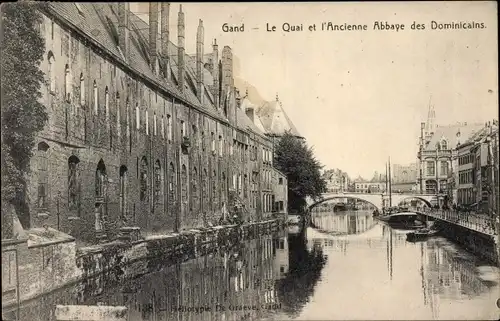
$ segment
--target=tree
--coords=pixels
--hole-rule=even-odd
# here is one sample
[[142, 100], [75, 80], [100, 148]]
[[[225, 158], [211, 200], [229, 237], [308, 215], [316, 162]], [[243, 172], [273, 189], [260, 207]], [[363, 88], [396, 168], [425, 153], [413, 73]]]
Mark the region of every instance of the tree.
[[2, 40], [0, 65], [1, 91], [2, 151], [1, 155], [2, 209], [2, 237], [12, 237], [12, 221], [9, 208], [14, 208], [24, 227], [29, 226], [29, 211], [26, 193], [26, 176], [29, 171], [29, 165], [37, 133], [42, 130], [48, 118], [44, 105], [39, 102], [42, 96], [40, 89], [44, 80], [44, 73], [39, 69], [45, 49], [45, 43], [38, 30], [42, 21], [42, 14], [38, 11], [40, 4], [20, 2], [3, 4], [1, 8], [2, 26], [1, 36]]
[[288, 211], [302, 211], [306, 203], [306, 197], [310, 197], [316, 200], [326, 189], [326, 182], [322, 177], [320, 171], [322, 168], [321, 164], [315, 159], [312, 148], [307, 146], [305, 141], [294, 136], [286, 132], [281, 138], [276, 146], [274, 163], [277, 169], [284, 173], [287, 177], [288, 183]]

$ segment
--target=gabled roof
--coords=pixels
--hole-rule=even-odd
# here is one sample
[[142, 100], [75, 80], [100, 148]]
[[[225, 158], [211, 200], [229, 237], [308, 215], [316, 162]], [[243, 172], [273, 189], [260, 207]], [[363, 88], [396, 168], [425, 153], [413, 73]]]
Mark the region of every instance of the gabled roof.
[[281, 136], [286, 132], [298, 137], [302, 137], [285, 112], [282, 105], [278, 98], [274, 101], [265, 102], [257, 109], [257, 113], [267, 133], [271, 135]]
[[460, 123], [458, 124], [449, 125], [441, 126], [436, 126], [435, 131], [430, 140], [428, 144], [426, 145], [425, 150], [430, 151], [436, 150], [437, 143], [441, 143], [444, 138], [448, 145], [448, 149], [456, 148], [459, 143], [462, 144], [474, 133], [479, 131], [485, 125], [481, 123], [474, 123], [470, 124], [464, 123]]

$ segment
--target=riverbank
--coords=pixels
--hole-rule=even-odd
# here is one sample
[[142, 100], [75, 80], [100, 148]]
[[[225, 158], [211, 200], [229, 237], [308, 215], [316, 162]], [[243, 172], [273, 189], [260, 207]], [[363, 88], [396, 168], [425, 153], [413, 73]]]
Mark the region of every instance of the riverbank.
[[[194, 229], [166, 235], [154, 235], [132, 242], [118, 241], [87, 247], [77, 248], [74, 238], [52, 229], [31, 231], [29, 239], [13, 244], [2, 244], [2, 265], [8, 265], [7, 275], [12, 282], [7, 285], [2, 292], [2, 309], [30, 300], [42, 295], [77, 282], [108, 272], [140, 274], [142, 269], [124, 268], [136, 262], [152, 258], [171, 259], [181, 260], [205, 254], [210, 252], [219, 247], [238, 242], [242, 240], [254, 238], [259, 235], [271, 233], [284, 229], [285, 222], [279, 218], [266, 221], [236, 225], [217, 226], [209, 228]], [[56, 240], [46, 241], [50, 238]]]

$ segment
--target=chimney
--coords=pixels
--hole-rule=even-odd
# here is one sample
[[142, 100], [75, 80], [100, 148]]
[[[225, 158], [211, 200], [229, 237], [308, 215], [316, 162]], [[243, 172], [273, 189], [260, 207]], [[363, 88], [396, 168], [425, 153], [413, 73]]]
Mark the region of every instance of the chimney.
[[204, 35], [204, 31], [203, 22], [200, 18], [197, 33], [196, 52], [196, 56], [197, 90], [197, 94], [200, 101], [203, 105], [204, 90], [203, 83], [203, 57]]
[[233, 69], [232, 52], [230, 46], [224, 46], [222, 53], [222, 80], [221, 78], [222, 86], [222, 94], [224, 98], [230, 91], [234, 87], [233, 74], [232, 76]]
[[234, 88], [235, 92], [235, 96], [236, 104], [237, 108], [241, 108], [241, 97], [239, 91], [235, 86]]
[[185, 50], [184, 45], [185, 47], [185, 41], [184, 37], [185, 31], [184, 23], [185, 25], [184, 14], [182, 11], [182, 5], [180, 5], [178, 16], [178, 82], [181, 92], [184, 92], [184, 79], [185, 67], [184, 54]]
[[165, 78], [168, 79], [170, 78], [170, 72], [169, 39], [169, 23], [170, 3], [162, 2], [161, 7], [161, 54], [164, 61], [163, 68], [163, 73]]
[[155, 69], [156, 67], [157, 51], [157, 44], [158, 22], [158, 2], [150, 2], [149, 5], [149, 48], [150, 64], [152, 69], [156, 72], [159, 72]]
[[129, 9], [129, 3], [125, 2], [119, 2], [118, 5], [118, 27], [119, 47], [122, 52], [127, 62], [129, 59], [129, 28], [128, 30], [129, 25], [128, 21]]
[[255, 113], [255, 112], [253, 107], [249, 107], [245, 109], [245, 112], [247, 116], [252, 122], [253, 123], [254, 123]]
[[214, 81], [214, 89], [213, 91], [214, 95], [214, 99], [216, 107], [219, 108], [219, 86], [219, 65], [218, 50], [218, 46], [216, 40], [217, 39], [214, 39], [213, 50], [213, 61], [214, 69], [213, 75]]

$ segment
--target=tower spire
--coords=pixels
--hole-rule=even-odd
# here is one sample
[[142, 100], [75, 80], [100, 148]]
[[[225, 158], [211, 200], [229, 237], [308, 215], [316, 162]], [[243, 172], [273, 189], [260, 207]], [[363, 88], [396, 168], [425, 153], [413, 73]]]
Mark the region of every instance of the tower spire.
[[434, 132], [435, 128], [434, 129], [435, 123], [435, 112], [434, 107], [431, 103], [431, 100], [432, 96], [430, 96], [429, 101], [428, 112], [426, 124], [426, 135], [430, 135]]

